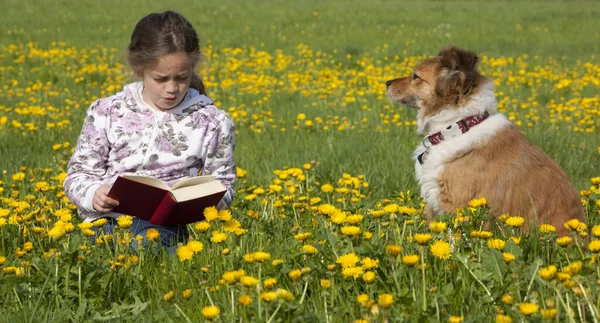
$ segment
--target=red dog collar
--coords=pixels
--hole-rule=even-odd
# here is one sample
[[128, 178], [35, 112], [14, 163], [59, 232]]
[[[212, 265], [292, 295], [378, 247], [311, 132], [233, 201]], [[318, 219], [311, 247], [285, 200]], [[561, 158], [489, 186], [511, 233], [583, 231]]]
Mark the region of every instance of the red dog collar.
[[[446, 139], [446, 135], [450, 138], [460, 134], [463, 134], [468, 131], [472, 127], [480, 123], [489, 117], [488, 111], [486, 111], [482, 114], [467, 117], [456, 122], [450, 125], [443, 130], [432, 134], [427, 136], [423, 140], [423, 146], [426, 148], [430, 148], [431, 146], [439, 144], [442, 141]], [[426, 141], [429, 141], [430, 146], [426, 145]], [[460, 133], [457, 131], [460, 130]]]
[[423, 155], [433, 146], [438, 144], [447, 138], [451, 138], [457, 136], [466, 132], [472, 127], [480, 123], [489, 117], [488, 111], [486, 111], [482, 114], [467, 117], [456, 122], [450, 125], [442, 130], [427, 136], [422, 139], [422, 144], [426, 149], [426, 151], [420, 154], [417, 158], [420, 164], [423, 164]]

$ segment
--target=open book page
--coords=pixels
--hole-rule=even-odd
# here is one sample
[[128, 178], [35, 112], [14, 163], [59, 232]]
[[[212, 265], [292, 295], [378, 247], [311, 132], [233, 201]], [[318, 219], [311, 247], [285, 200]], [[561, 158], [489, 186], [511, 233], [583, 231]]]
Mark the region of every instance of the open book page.
[[216, 180], [212, 180], [212, 181], [190, 186], [183, 187], [173, 191], [173, 195], [178, 202], [181, 202], [194, 199], [199, 198], [221, 192], [225, 192], [226, 188], [222, 185], [220, 181]]
[[150, 177], [145, 176], [129, 175], [123, 175], [124, 178], [131, 180], [151, 186], [170, 191], [171, 189], [166, 183], [160, 180]]
[[207, 183], [215, 180], [216, 178], [215, 176], [211, 175], [206, 175], [202, 176], [198, 176], [187, 178], [184, 179], [174, 184], [171, 190], [174, 190], [179, 189], [184, 187], [193, 186], [199, 184]]

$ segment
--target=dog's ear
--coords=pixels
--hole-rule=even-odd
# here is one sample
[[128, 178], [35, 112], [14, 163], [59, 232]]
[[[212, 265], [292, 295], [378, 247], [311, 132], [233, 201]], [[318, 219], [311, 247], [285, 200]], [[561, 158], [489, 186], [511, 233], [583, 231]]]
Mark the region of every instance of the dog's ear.
[[442, 57], [444, 61], [444, 66], [452, 70], [456, 70], [465, 72], [472, 71], [476, 71], [479, 59], [476, 53], [471, 51], [461, 49], [454, 47], [447, 47], [442, 49], [438, 55]]
[[460, 49], [455, 47], [448, 47], [442, 49], [439, 54], [441, 58], [441, 68], [436, 87], [436, 93], [443, 97], [456, 96], [456, 101], [462, 96], [470, 94], [473, 89], [477, 86], [480, 79], [480, 75], [477, 69], [479, 59], [475, 52]]

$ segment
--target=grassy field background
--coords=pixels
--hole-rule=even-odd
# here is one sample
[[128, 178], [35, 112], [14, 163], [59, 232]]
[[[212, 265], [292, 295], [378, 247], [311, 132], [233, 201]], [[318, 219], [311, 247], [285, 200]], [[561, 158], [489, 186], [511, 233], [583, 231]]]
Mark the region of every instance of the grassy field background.
[[[551, 59], [556, 60], [564, 72], [582, 73], [581, 62], [597, 62], [600, 34], [594, 23], [600, 9], [597, 2], [512, 2], [498, 1], [450, 2], [428, 1], [403, 3], [392, 1], [356, 2], [334, 1], [307, 1], [290, 3], [283, 1], [257, 1], [181, 2], [172, 6], [149, 1], [136, 1], [128, 3], [84, 2], [72, 1], [35, 3], [4, 0], [2, 6], [6, 13], [2, 23], [1, 45], [34, 43], [40, 48], [45, 48], [55, 42], [64, 42], [67, 47], [115, 49], [110, 56], [110, 63], [124, 63], [124, 49], [136, 21], [148, 12], [174, 9], [182, 12], [194, 23], [205, 45], [217, 52], [224, 48], [253, 48], [270, 53], [280, 50], [292, 57], [301, 43], [314, 51], [321, 51], [338, 64], [335, 69], [360, 72], [363, 67], [356, 63], [365, 57], [370, 57], [373, 65], [385, 71], [377, 75], [379, 84], [360, 82], [350, 87], [384, 95], [384, 81], [408, 73], [406, 64], [390, 64], [394, 56], [401, 61], [409, 57], [434, 55], [443, 46], [454, 45], [475, 50], [483, 57], [515, 57], [529, 55], [527, 64], [543, 66]], [[237, 156], [242, 167], [249, 168], [260, 176], [274, 168], [302, 161], [316, 160], [324, 164], [325, 175], [331, 167], [338, 171], [358, 171], [365, 174], [386, 192], [413, 187], [412, 162], [408, 158], [419, 138], [409, 129], [394, 129], [386, 134], [367, 131], [328, 135], [327, 145], [323, 144], [323, 133], [297, 135], [293, 132], [283, 136], [277, 133], [255, 138], [239, 123], [239, 142]], [[573, 134], [567, 131], [557, 133], [544, 125], [528, 131], [530, 139], [547, 151], [564, 166], [580, 188], [592, 170], [591, 165], [597, 158], [598, 136]], [[6, 158], [0, 162], [0, 168], [12, 170], [24, 163], [34, 166], [42, 165], [51, 145], [62, 140], [75, 142], [84, 108], [70, 116], [71, 126], [57, 135], [26, 140], [17, 146], [3, 131], [0, 151]], [[328, 114], [336, 107], [323, 108], [318, 97], [303, 97], [269, 84], [263, 92], [276, 92], [271, 101], [252, 108], [270, 111], [276, 119], [289, 120], [299, 113]], [[379, 118], [389, 100], [375, 96], [348, 106], [338, 116]], [[211, 83], [210, 94], [226, 109], [247, 99], [234, 87], [229, 91], [222, 90], [218, 83]], [[536, 97], [525, 87], [515, 91], [511, 98], [523, 102], [532, 98], [544, 107], [549, 96]], [[208, 57], [202, 68], [216, 73], [207, 77], [228, 77], [215, 63], [218, 59]], [[62, 82], [79, 98], [82, 91], [99, 96], [99, 87], [77, 86]], [[45, 101], [60, 110], [67, 95]], [[396, 106], [405, 120], [415, 117]], [[2, 75], [4, 84], [15, 75], [6, 72]], [[58, 70], [51, 72], [55, 78], [65, 73]], [[369, 112], [359, 111], [368, 102]], [[330, 104], [339, 105], [334, 99], [326, 99]], [[10, 106], [12, 99], [8, 98], [3, 105]], [[375, 147], [365, 143], [379, 142]], [[318, 107], [305, 106], [316, 102]], [[568, 154], [562, 154], [566, 149], [573, 150]], [[306, 68], [313, 71], [321, 66]], [[398, 70], [384, 70], [395, 66]]]
[[[436, 256], [427, 244], [416, 245], [413, 234], [433, 234], [434, 240], [445, 241], [449, 238], [416, 219], [422, 213], [411, 155], [421, 138], [415, 131], [415, 112], [391, 103], [385, 94], [385, 80], [408, 75], [415, 63], [450, 44], [473, 50], [481, 56], [481, 71], [496, 82], [500, 110], [518, 124], [527, 137], [563, 166], [585, 201], [590, 228], [598, 222], [600, 184], [589, 180], [600, 175], [600, 68], [598, 55], [600, 48], [600, 3], [596, 1], [286, 1], [180, 1], [173, 5], [152, 1], [28, 1], [0, 0], [0, 167], [0, 293], [1, 313], [15, 316], [17, 321], [201, 320], [200, 307], [220, 303], [221, 321], [351, 321], [355, 319], [406, 321], [483, 321], [501, 312], [515, 319], [542, 320], [542, 313], [528, 314], [516, 305], [534, 303], [544, 309], [561, 308], [556, 320], [597, 320], [600, 314], [597, 261], [574, 232], [577, 247], [561, 249], [553, 238], [539, 232], [529, 237], [518, 227], [505, 227], [493, 236], [503, 240], [501, 249], [472, 235], [458, 244], [450, 260]], [[241, 170], [233, 213], [248, 233], [231, 233], [225, 242], [211, 243], [210, 232], [222, 226], [213, 222], [210, 231], [193, 230], [192, 239], [204, 242], [204, 251], [189, 259], [135, 252], [121, 242], [114, 248], [90, 238], [78, 226], [74, 234], [64, 236], [64, 226], [80, 224], [63, 195], [60, 180], [78, 136], [86, 109], [96, 98], [113, 95], [132, 79], [125, 64], [125, 49], [135, 23], [147, 13], [175, 9], [190, 19], [201, 36], [204, 58], [200, 70], [211, 98], [234, 118], [237, 132], [236, 161]], [[297, 297], [288, 303], [261, 303], [260, 291], [270, 289], [261, 283], [254, 289], [222, 282], [227, 273], [244, 268], [249, 276], [275, 278]], [[377, 280], [369, 282], [326, 267], [350, 252], [382, 261], [374, 270]], [[577, 293], [573, 280], [545, 282], [536, 272], [553, 264], [574, 276], [580, 272], [568, 266], [576, 260], [586, 262], [576, 281], [583, 284]], [[263, 249], [284, 263], [269, 265], [249, 262], [244, 256]], [[341, 223], [329, 219], [343, 211], [366, 216]], [[420, 256], [420, 266], [412, 267], [400, 259], [401, 255]], [[341, 231], [341, 225], [360, 225], [360, 236]], [[393, 295], [396, 307], [387, 307], [376, 295]], [[355, 301], [359, 294], [369, 294], [375, 303], [359, 304]], [[481, 231], [474, 220], [456, 232]], [[473, 207], [473, 219], [485, 219], [485, 209]], [[404, 253], [390, 257], [389, 245], [402, 246]], [[249, 307], [236, 300], [242, 294], [252, 296]], [[190, 302], [181, 294], [187, 288], [194, 292]], [[282, 193], [275, 193], [271, 185], [284, 185]], [[334, 284], [330, 289], [322, 287], [323, 278]], [[299, 238], [298, 234], [312, 231], [312, 238]], [[332, 193], [322, 187], [327, 183], [336, 187]], [[456, 226], [454, 217], [440, 220]], [[377, 303], [383, 316], [372, 314]], [[509, 262], [502, 251], [517, 257]], [[335, 204], [335, 212], [323, 205]], [[506, 293], [516, 300], [507, 302]], [[294, 275], [302, 269], [301, 280]]]

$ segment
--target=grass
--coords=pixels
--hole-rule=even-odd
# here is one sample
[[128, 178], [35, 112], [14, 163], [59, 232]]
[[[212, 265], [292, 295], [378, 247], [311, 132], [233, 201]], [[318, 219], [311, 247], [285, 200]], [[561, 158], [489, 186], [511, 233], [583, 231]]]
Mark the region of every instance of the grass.
[[[420, 138], [415, 132], [415, 112], [391, 103], [385, 95], [385, 80], [407, 75], [416, 62], [450, 44], [476, 50], [482, 58], [481, 71], [496, 82], [500, 110], [518, 124], [527, 137], [563, 166], [585, 201], [589, 228], [597, 227], [600, 191], [597, 166], [600, 159], [598, 43], [600, 35], [596, 27], [600, 6], [597, 2], [429, 1], [403, 3], [392, 1], [185, 1], [169, 7], [184, 13], [201, 33], [205, 57], [201, 70], [211, 96], [235, 121], [237, 133], [236, 162], [241, 171], [232, 215], [246, 231], [230, 233], [223, 243], [210, 242], [212, 230], [224, 230], [223, 222], [214, 220], [206, 233], [192, 226], [192, 238], [205, 246], [188, 260], [148, 250], [134, 251], [129, 246], [126, 228], [113, 237], [114, 244], [86, 236], [71, 204], [62, 196], [62, 178], [88, 106], [96, 98], [111, 95], [132, 79], [124, 65], [124, 50], [135, 22], [149, 12], [168, 9], [165, 4], [148, 1], [120, 2], [29, 2], [4, 0], [0, 40], [0, 243], [0, 313], [17, 321], [201, 321], [203, 306], [218, 305], [221, 321], [351, 321], [361, 319], [403, 321], [486, 321], [499, 310], [514, 320], [540, 320], [557, 308], [557, 321], [597, 321], [599, 315], [597, 250], [589, 241], [600, 235], [597, 228], [584, 237], [579, 223], [574, 225], [571, 245], [558, 242], [555, 235], [538, 231], [529, 234], [500, 220], [491, 232], [478, 235], [487, 218], [485, 205], [459, 210], [470, 222], [455, 214], [442, 215], [438, 220], [462, 235], [446, 260], [434, 241], [450, 242], [448, 235], [424, 224], [411, 155]], [[261, 300], [261, 292], [271, 291], [263, 279], [276, 277], [278, 287], [295, 295], [291, 301], [281, 292], [277, 301]], [[361, 274], [351, 279], [342, 256], [356, 254]], [[554, 265], [561, 280], [544, 278], [538, 270]], [[255, 251], [267, 251], [271, 258], [264, 262], [247, 260]], [[242, 286], [240, 270], [261, 283], [252, 287]], [[424, 246], [415, 241], [415, 233], [432, 235]], [[536, 313], [526, 314], [520, 304], [540, 306]], [[241, 295], [251, 296], [252, 304], [245, 306], [237, 301]], [[418, 264], [404, 262], [402, 256], [418, 256]], [[361, 276], [368, 270], [376, 275], [372, 283]], [[400, 246], [402, 250], [396, 257], [387, 247]], [[387, 294], [393, 297], [394, 306], [386, 308]], [[281, 185], [282, 193], [275, 193], [269, 185]], [[323, 184], [331, 184], [334, 192], [323, 191]], [[370, 259], [377, 259], [379, 266], [369, 268]], [[330, 281], [331, 287], [323, 288], [321, 280]], [[501, 239], [502, 248], [488, 240]], [[182, 296], [190, 288], [190, 299]]]

